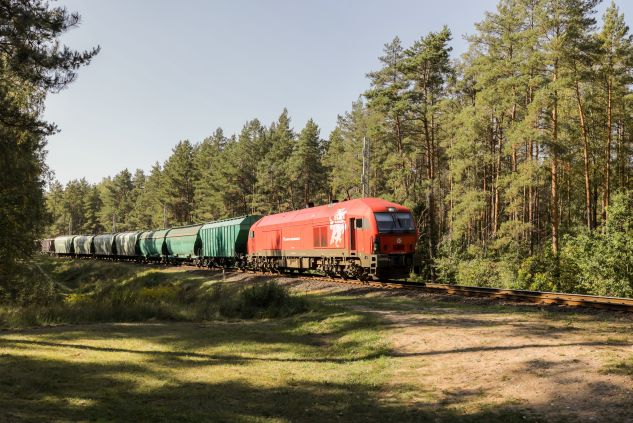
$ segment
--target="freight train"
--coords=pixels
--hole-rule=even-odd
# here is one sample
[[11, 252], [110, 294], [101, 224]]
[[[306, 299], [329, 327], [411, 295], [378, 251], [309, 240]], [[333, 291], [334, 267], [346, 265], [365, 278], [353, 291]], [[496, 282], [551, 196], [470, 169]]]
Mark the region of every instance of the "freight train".
[[81, 257], [175, 264], [184, 263], [213, 268], [231, 268], [290, 273], [318, 272], [324, 275], [364, 280], [377, 279], [383, 280], [407, 278], [412, 270], [415, 247], [418, 234], [409, 208], [378, 198], [362, 198], [265, 216], [252, 215], [187, 226], [156, 230], [123, 232], [112, 234], [60, 236], [56, 238], [41, 240], [41, 252], [58, 256]]

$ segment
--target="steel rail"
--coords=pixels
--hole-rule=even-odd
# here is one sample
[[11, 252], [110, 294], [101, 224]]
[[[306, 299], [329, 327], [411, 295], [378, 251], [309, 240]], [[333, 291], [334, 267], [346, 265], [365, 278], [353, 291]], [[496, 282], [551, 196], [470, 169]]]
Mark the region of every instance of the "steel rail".
[[386, 289], [407, 289], [445, 295], [488, 298], [516, 302], [541, 304], [570, 307], [592, 308], [619, 311], [633, 312], [633, 298], [627, 298], [540, 291], [516, 290], [500, 288], [468, 286], [432, 283], [425, 283], [406, 281], [362, 281], [350, 279], [326, 278], [322, 276], [294, 275], [286, 275], [292, 277], [331, 282]]
[[484, 297], [514, 301], [566, 306], [573, 307], [586, 307], [633, 312], [633, 298], [625, 298], [564, 293], [539, 291], [517, 290], [498, 288], [480, 287], [427, 283], [424, 289], [428, 291], [443, 293], [451, 295], [457, 295], [475, 297]]

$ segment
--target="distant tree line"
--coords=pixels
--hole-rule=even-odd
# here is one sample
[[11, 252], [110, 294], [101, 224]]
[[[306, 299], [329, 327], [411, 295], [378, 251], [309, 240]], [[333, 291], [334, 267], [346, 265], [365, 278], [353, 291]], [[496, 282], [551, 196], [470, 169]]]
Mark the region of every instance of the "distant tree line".
[[212, 135], [196, 145], [187, 140], [179, 142], [173, 149], [171, 156], [162, 164], [156, 163], [147, 176], [140, 168], [132, 174], [127, 168], [112, 177], [107, 177], [97, 184], [90, 184], [84, 179], [69, 181], [64, 188], [58, 181], [51, 184], [47, 197], [47, 203], [53, 219], [47, 233], [51, 236], [66, 233], [95, 233], [176, 226], [253, 213], [266, 213], [301, 208], [308, 202], [326, 202], [332, 195], [328, 192], [327, 175], [324, 164], [327, 142], [320, 138], [319, 128], [311, 119], [298, 135], [291, 127], [288, 113], [285, 109], [277, 121], [266, 127], [257, 120], [248, 121], [238, 136], [226, 137], [220, 128]]
[[446, 27], [422, 37], [407, 48], [397, 37], [385, 45], [380, 68], [367, 74], [371, 85], [339, 120], [334, 131], [324, 140], [313, 120], [295, 134], [286, 111], [269, 127], [250, 120], [238, 135], [226, 137], [220, 129], [197, 145], [182, 140], [164, 165], [156, 164], [149, 174], [125, 171], [94, 186], [84, 180], [52, 185], [47, 200], [54, 219], [49, 235], [75, 231], [94, 232], [177, 225], [249, 213], [271, 213], [302, 207], [307, 203], [359, 197], [363, 139], [370, 140], [369, 194], [401, 203], [413, 208], [420, 232], [419, 251], [426, 277], [448, 282], [632, 296], [633, 290], [633, 230], [632, 219], [633, 121], [632, 110], [633, 42], [624, 18], [612, 2], [597, 25], [595, 0], [501, 0], [495, 12], [487, 13], [468, 39], [469, 49], [459, 60], [451, 60], [451, 31]]

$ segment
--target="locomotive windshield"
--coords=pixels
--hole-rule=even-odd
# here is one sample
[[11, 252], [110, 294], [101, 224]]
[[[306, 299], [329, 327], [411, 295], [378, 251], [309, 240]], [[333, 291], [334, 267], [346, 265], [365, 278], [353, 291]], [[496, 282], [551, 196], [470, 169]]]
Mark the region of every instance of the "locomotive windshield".
[[378, 230], [380, 233], [399, 232], [413, 232], [415, 229], [413, 219], [410, 213], [397, 212], [399, 213], [375, 213], [376, 221], [378, 226]]

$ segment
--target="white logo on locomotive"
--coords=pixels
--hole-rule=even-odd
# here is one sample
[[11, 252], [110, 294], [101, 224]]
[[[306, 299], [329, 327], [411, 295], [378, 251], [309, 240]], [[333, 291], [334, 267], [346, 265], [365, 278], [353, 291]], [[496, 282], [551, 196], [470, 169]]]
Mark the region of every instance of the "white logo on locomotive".
[[334, 246], [339, 247], [343, 240], [345, 229], [345, 218], [347, 211], [344, 207], [336, 211], [333, 217], [329, 219], [330, 222], [329, 227], [331, 232], [331, 236], [329, 244]]

